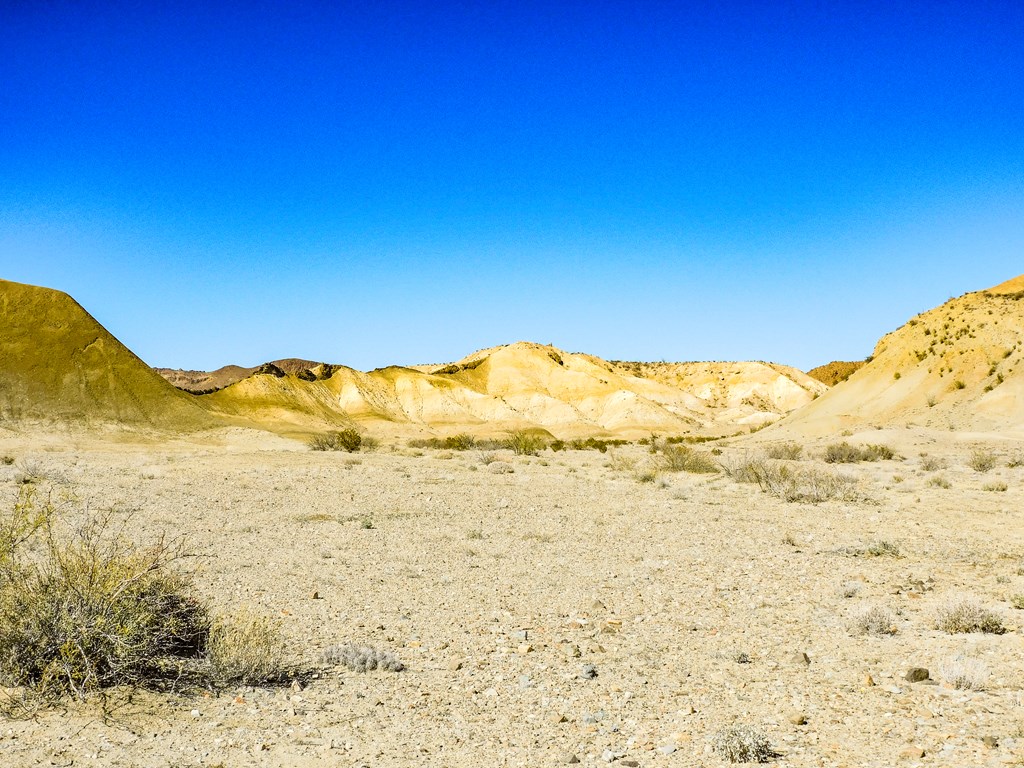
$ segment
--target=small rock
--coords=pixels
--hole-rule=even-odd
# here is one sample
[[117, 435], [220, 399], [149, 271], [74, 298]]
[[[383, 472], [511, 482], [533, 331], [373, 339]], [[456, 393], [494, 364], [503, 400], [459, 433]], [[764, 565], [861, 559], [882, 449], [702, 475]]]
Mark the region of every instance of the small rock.
[[802, 712], [792, 712], [788, 717], [789, 722], [795, 725], [805, 725], [808, 721], [807, 716]]
[[554, 724], [560, 724], [568, 722], [568, 718], [562, 713], [558, 712], [550, 716], [549, 721]]
[[806, 666], [811, 663], [810, 657], [804, 652], [796, 652], [789, 657], [790, 663]]
[[875, 682], [873, 678], [870, 674], [866, 674], [863, 679], [863, 685], [866, 687], [871, 687], [875, 685]]
[[533, 682], [528, 675], [522, 675], [519, 677], [518, 684], [520, 689], [525, 690], [533, 686]]
[[987, 747], [993, 749], [999, 747], [999, 738], [991, 735], [986, 736], [982, 737], [982, 743]]
[[[508, 463], [500, 461], [496, 461], [487, 465], [488, 471], [494, 474], [505, 474], [514, 472], [514, 468]], [[506, 499], [502, 499], [506, 507], [508, 503]]]
[[596, 666], [592, 664], [584, 664], [581, 669], [579, 676], [582, 679], [595, 679], [598, 675]]
[[920, 667], [911, 667], [905, 675], [905, 680], [913, 683], [925, 681], [931, 677], [928, 669]]
[[463, 662], [460, 660], [451, 660], [448, 665], [448, 670], [453, 672], [461, 670], [463, 666]]
[[673, 743], [668, 743], [657, 747], [656, 751], [663, 755], [668, 755], [672, 754], [677, 750], [677, 746]]
[[197, 718], [201, 717], [201, 711], [197, 709], [193, 709], [190, 714], [193, 718]]
[[919, 747], [908, 747], [899, 753], [900, 758], [907, 759], [917, 759], [925, 757], [925, 750]]
[[571, 753], [566, 753], [565, 757], [562, 762], [566, 764], [576, 764], [581, 763], [579, 759], [575, 754]]
[[610, 763], [616, 760], [616, 754], [609, 749], [605, 749], [602, 753], [601, 758], [604, 762]]
[[528, 643], [523, 643], [517, 647], [517, 654], [524, 655], [533, 652], [534, 649], [532, 645]]
[[640, 764], [638, 760], [626, 759], [621, 761], [621, 765], [627, 768], [638, 768]]
[[322, 599], [320, 594], [318, 591], [314, 591], [311, 596], [311, 599], [316, 600]]

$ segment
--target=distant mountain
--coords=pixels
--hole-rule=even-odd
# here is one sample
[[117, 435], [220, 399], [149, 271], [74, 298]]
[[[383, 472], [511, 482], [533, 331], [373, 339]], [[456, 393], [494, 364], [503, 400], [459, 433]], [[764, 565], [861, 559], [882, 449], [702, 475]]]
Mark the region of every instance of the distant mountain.
[[1024, 275], [987, 290], [965, 294], [915, 317], [879, 341], [870, 361], [850, 376], [847, 381], [783, 421], [778, 428], [820, 434], [860, 426], [902, 426], [910, 424], [948, 429], [975, 431], [1024, 431]]

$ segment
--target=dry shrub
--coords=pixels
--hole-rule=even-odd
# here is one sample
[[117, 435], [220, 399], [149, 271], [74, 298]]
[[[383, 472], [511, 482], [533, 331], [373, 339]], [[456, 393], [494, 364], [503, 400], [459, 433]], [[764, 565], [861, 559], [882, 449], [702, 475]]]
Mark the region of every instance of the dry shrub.
[[997, 463], [997, 457], [993, 451], [985, 449], [976, 449], [971, 454], [967, 462], [969, 467], [980, 473], [984, 473], [994, 468]]
[[212, 677], [220, 683], [249, 685], [254, 686], [283, 681], [287, 675], [284, 657], [284, 645], [281, 635], [279, 623], [244, 609], [227, 615], [218, 617], [213, 621], [209, 632], [207, 652]]
[[977, 691], [984, 690], [989, 674], [987, 666], [978, 660], [958, 655], [942, 661], [939, 666], [939, 672], [941, 677], [946, 683], [959, 690], [972, 690]]
[[657, 458], [657, 469], [668, 472], [713, 473], [718, 472], [720, 468], [707, 452], [695, 450], [684, 444], [665, 444]]
[[796, 461], [800, 459], [804, 448], [799, 444], [795, 442], [787, 442], [773, 445], [766, 448], [766, 455], [768, 459]]
[[935, 625], [937, 629], [952, 634], [982, 632], [980, 633], [1002, 634], [1005, 630], [1000, 616], [994, 612], [983, 607], [975, 601], [966, 597], [951, 601], [943, 606], [937, 611]]
[[888, 609], [881, 606], [875, 606], [865, 609], [858, 614], [851, 623], [850, 628], [854, 634], [883, 636], [896, 634], [896, 616]]
[[354, 452], [359, 450], [362, 443], [362, 437], [359, 432], [354, 429], [347, 429], [328, 432], [312, 436], [307, 444], [313, 451], [341, 451]]
[[750, 726], [740, 725], [734, 725], [722, 729], [715, 734], [712, 740], [712, 749], [723, 758], [733, 763], [742, 762], [766, 763], [777, 756], [766, 735], [762, 732]]
[[922, 458], [921, 469], [927, 472], [932, 472], [947, 468], [947, 462], [943, 459], [935, 457], [926, 457], [928, 456]]
[[638, 462], [635, 457], [628, 456], [617, 450], [613, 450], [610, 454], [608, 462], [608, 466], [614, 471], [627, 472], [632, 472], [637, 469]]

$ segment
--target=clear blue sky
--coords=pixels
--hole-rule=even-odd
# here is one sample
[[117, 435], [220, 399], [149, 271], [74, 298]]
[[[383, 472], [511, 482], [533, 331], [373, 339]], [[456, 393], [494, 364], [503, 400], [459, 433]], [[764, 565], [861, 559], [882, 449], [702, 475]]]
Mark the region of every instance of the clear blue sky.
[[66, 290], [149, 364], [200, 369], [297, 355], [363, 367], [453, 360], [481, 347], [527, 339], [620, 360], [769, 359], [806, 368], [833, 358], [864, 358], [880, 335], [953, 294], [984, 288], [1024, 272], [1024, 2], [695, 3], [677, 2], [276, 2], [137, 2], [8, 2], [0, 4], [0, 277]]

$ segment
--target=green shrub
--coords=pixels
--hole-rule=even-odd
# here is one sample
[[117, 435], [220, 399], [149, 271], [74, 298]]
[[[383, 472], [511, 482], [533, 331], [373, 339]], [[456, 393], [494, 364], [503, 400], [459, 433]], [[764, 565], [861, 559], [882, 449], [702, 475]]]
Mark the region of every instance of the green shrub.
[[23, 495], [5, 521], [0, 562], [0, 677], [7, 686], [26, 686], [48, 697], [72, 694], [79, 696], [112, 685], [164, 686], [181, 679], [204, 651], [209, 629], [208, 611], [194, 593], [190, 579], [174, 567], [182, 552], [162, 540], [145, 549], [136, 549], [114, 530], [111, 515], [96, 516], [76, 528], [62, 529], [52, 506], [37, 504], [31, 490]]
[[308, 443], [309, 447], [315, 451], [341, 451], [354, 452], [359, 450], [362, 443], [362, 437], [359, 432], [350, 428], [343, 430], [329, 432], [313, 436]]
[[851, 445], [846, 441], [830, 445], [826, 448], [824, 459], [827, 463], [854, 463], [864, 461], [892, 460], [895, 456], [895, 452], [891, 447], [886, 445], [870, 444], [862, 448]]

